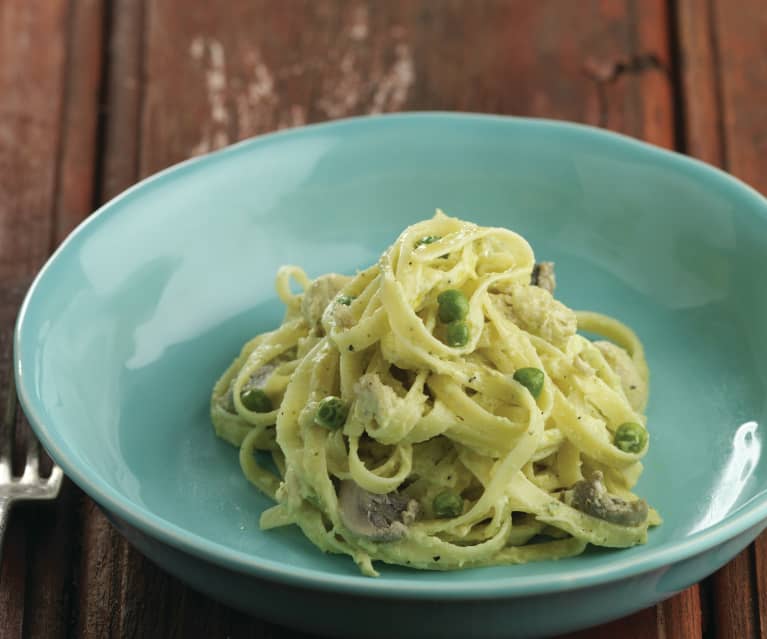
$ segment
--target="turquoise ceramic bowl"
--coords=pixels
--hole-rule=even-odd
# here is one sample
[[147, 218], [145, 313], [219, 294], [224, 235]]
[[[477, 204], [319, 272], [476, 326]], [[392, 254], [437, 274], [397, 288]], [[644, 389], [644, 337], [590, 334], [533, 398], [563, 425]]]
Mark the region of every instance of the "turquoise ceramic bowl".
[[[761, 455], [767, 391], [767, 303], [761, 280], [767, 269], [767, 202], [754, 191], [714, 168], [624, 137], [578, 125], [522, 119], [446, 114], [406, 114], [344, 121], [265, 136], [180, 165], [143, 182], [103, 207], [66, 240], [35, 280], [21, 310], [15, 335], [16, 375], [21, 402], [39, 438], [68, 475], [102, 506], [125, 536], [150, 558], [203, 592], [251, 613], [310, 631], [354, 637], [499, 637], [545, 635], [605, 621], [655, 603], [711, 573], [745, 547], [763, 529], [767, 515], [767, 466]], [[404, 226], [431, 215], [435, 207], [484, 225], [503, 225], [527, 236], [539, 257], [556, 261], [560, 296], [567, 305], [610, 313], [634, 327], [646, 345], [652, 377], [649, 425], [654, 439], [638, 489], [666, 518], [645, 546], [621, 551], [598, 551], [556, 562], [436, 574], [383, 566], [380, 579], [362, 578], [349, 558], [321, 554], [294, 529], [261, 532], [256, 522], [267, 502], [242, 478], [235, 449], [216, 439], [208, 421], [208, 397], [213, 382], [249, 336], [277, 325], [282, 311], [273, 289], [274, 270], [283, 263], [297, 263], [314, 276], [330, 270], [348, 272], [373, 262]]]

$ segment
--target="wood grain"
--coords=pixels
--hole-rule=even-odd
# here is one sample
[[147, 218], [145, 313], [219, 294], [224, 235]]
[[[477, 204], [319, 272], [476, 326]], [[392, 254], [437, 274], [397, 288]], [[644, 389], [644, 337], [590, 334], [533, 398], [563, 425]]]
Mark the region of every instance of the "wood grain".
[[664, 636], [658, 634], [658, 620], [656, 607], [650, 607], [624, 618], [603, 625], [560, 637], [560, 639], [613, 639], [617, 637], [624, 639], [650, 639], [656, 637], [662, 638]]
[[676, 32], [679, 56], [681, 102], [678, 106], [682, 114], [684, 146], [682, 150], [692, 156], [718, 166], [724, 166], [724, 133], [722, 127], [719, 78], [716, 68], [718, 53], [714, 48], [715, 34], [711, 3], [699, 0], [679, 0], [677, 9]]
[[718, 68], [726, 154], [725, 161], [728, 170], [755, 188], [767, 193], [767, 101], [767, 56], [764, 51], [767, 38], [767, 7], [763, 0], [743, 0], [737, 3], [732, 3], [725, 0], [716, 0], [713, 4], [713, 20], [716, 27], [716, 49], [718, 53]]
[[757, 617], [755, 624], [758, 628], [759, 632], [758, 636], [764, 639], [767, 637], [767, 533], [763, 533], [755, 542], [753, 547], [754, 553], [754, 577], [756, 588], [756, 597], [757, 595], [756, 610]]
[[767, 194], [767, 120], [764, 106], [767, 102], [767, 57], [764, 52], [764, 43], [767, 36], [767, 12], [763, 0], [744, 0], [735, 4], [721, 0], [679, 0], [678, 36], [684, 99], [683, 109], [688, 153], [724, 168], [762, 192]]
[[[192, 155], [212, 150], [244, 137], [284, 127], [345, 116], [408, 109], [455, 109], [548, 116], [606, 125], [669, 146], [673, 138], [670, 84], [664, 68], [668, 63], [665, 2], [585, 1], [579, 3], [510, 1], [445, 2], [253, 2], [181, 12], [182, 0], [150, 4], [146, 64], [147, 83], [142, 129], [144, 139], [153, 143], [142, 146], [141, 171], [145, 175]], [[589, 73], [589, 68], [616, 68], [622, 69], [607, 81]], [[640, 56], [653, 57], [656, 66], [633, 69], [630, 62]]]
[[712, 578], [714, 595], [713, 620], [717, 639], [751, 639], [759, 636], [759, 628], [756, 615], [755, 586], [753, 575], [753, 563], [752, 548], [750, 547], [721, 569]]
[[[0, 4], [0, 89], [0, 230], [0, 279], [4, 287], [15, 286], [22, 280], [28, 280], [42, 264], [49, 250], [50, 220], [56, 181], [56, 159], [59, 145], [62, 86], [65, 55], [64, 31], [66, 2], [56, 1], [35, 5], [24, 0], [8, 0]], [[8, 322], [15, 313], [16, 305], [9, 299], [3, 314], [3, 329], [9, 329]], [[38, 42], [46, 42], [47, 46], [40, 48]]]
[[[36, 7], [24, 0], [10, 0], [0, 4], [0, 143], [0, 340], [1, 400], [4, 409], [11, 401], [9, 415], [13, 422], [16, 416], [14, 391], [10, 382], [11, 332], [17, 309], [27, 285], [47, 254], [50, 241], [50, 222], [56, 182], [56, 159], [60, 136], [59, 123], [65, 51], [64, 23], [66, 6], [63, 2], [52, 2]], [[34, 547], [28, 538], [29, 522], [23, 509], [17, 508], [13, 513], [4, 549], [0, 574], [0, 628], [19, 637], [23, 631], [25, 611], [24, 599], [28, 588], [27, 557]], [[47, 41], [45, 50], [37, 49], [36, 42]]]
[[67, 56], [64, 83], [64, 107], [61, 120], [62, 140], [58, 166], [57, 195], [55, 202], [53, 235], [51, 248], [55, 248], [93, 209], [94, 202], [98, 148], [97, 138], [100, 108], [99, 103], [103, 77], [104, 12], [105, 6], [102, 0], [69, 0]]
[[704, 636], [702, 606], [703, 608], [699, 586], [697, 584], [658, 605], [657, 610], [657, 634], [659, 639], [674, 639], [678, 637], [685, 639], [699, 639]]

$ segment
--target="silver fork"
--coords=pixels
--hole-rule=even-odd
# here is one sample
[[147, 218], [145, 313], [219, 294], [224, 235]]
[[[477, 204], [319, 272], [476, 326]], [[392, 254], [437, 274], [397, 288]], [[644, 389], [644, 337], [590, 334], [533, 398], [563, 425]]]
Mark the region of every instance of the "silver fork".
[[41, 478], [39, 472], [39, 445], [31, 431], [26, 439], [26, 459], [24, 471], [20, 477], [13, 476], [12, 461], [17, 406], [14, 380], [12, 373], [9, 380], [9, 391], [5, 409], [0, 426], [0, 558], [2, 554], [3, 541], [12, 505], [18, 501], [31, 501], [52, 500], [58, 496], [61, 486], [63, 474], [61, 468], [54, 464], [51, 474], [48, 478]]

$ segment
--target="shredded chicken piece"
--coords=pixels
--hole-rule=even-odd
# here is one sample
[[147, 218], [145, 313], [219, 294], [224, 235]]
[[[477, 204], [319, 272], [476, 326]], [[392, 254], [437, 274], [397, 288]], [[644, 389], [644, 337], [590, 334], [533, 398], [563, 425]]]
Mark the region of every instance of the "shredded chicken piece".
[[347, 329], [352, 327], [355, 323], [355, 319], [348, 305], [339, 303], [335, 303], [332, 308], [330, 317], [333, 326], [342, 329]]
[[547, 289], [534, 286], [514, 286], [506, 293], [497, 295], [496, 299], [505, 315], [521, 328], [550, 342], [557, 346], [561, 347], [576, 333], [577, 327], [576, 315], [573, 311], [553, 298]]
[[[402, 398], [390, 387], [383, 383], [377, 374], [369, 373], [362, 376], [355, 385], [356, 401], [355, 410], [356, 418], [367, 424], [373, 420], [383, 429], [393, 423], [412, 423], [418, 420], [422, 414], [422, 404], [415, 402], [409, 402]], [[372, 437], [376, 438], [375, 430], [368, 429]]]

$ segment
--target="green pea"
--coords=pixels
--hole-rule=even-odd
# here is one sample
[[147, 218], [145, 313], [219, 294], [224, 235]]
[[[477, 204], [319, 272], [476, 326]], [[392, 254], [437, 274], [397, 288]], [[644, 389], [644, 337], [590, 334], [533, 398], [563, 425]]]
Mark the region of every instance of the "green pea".
[[247, 388], [241, 392], [240, 399], [243, 406], [250, 411], [254, 412], [263, 413], [270, 412], [273, 408], [272, 401], [266, 394], [264, 391], [258, 388]]
[[415, 244], [415, 249], [422, 245], [426, 245], [431, 244], [441, 239], [441, 236], [437, 236], [429, 235], [431, 236], [426, 236], [417, 240]]
[[336, 302], [343, 305], [348, 306], [350, 306], [354, 298], [350, 296], [345, 295], [341, 295], [336, 298]]
[[620, 425], [616, 431], [614, 437], [614, 444], [621, 450], [628, 453], [638, 453], [644, 449], [648, 440], [648, 434], [645, 428], [640, 424], [631, 422], [627, 422]]
[[465, 295], [460, 291], [456, 289], [448, 289], [438, 295], [437, 300], [439, 307], [438, 312], [440, 321], [444, 323], [449, 323], [457, 320], [461, 320], [465, 319], [469, 311], [469, 302]]
[[435, 496], [432, 503], [432, 507], [434, 514], [437, 518], [452, 518], [460, 516], [463, 512], [463, 500], [461, 496], [450, 490], [444, 490]]
[[544, 373], [540, 369], [531, 367], [517, 369], [512, 378], [527, 388], [534, 398], [538, 398], [542, 390], [544, 382]]
[[314, 419], [315, 424], [328, 429], [334, 430], [342, 427], [346, 421], [348, 413], [348, 408], [345, 402], [337, 396], [327, 396], [320, 401], [317, 408]]
[[467, 323], [463, 321], [453, 321], [447, 325], [446, 334], [446, 343], [452, 347], [460, 347], [464, 346], [468, 343], [470, 334], [469, 327]]

